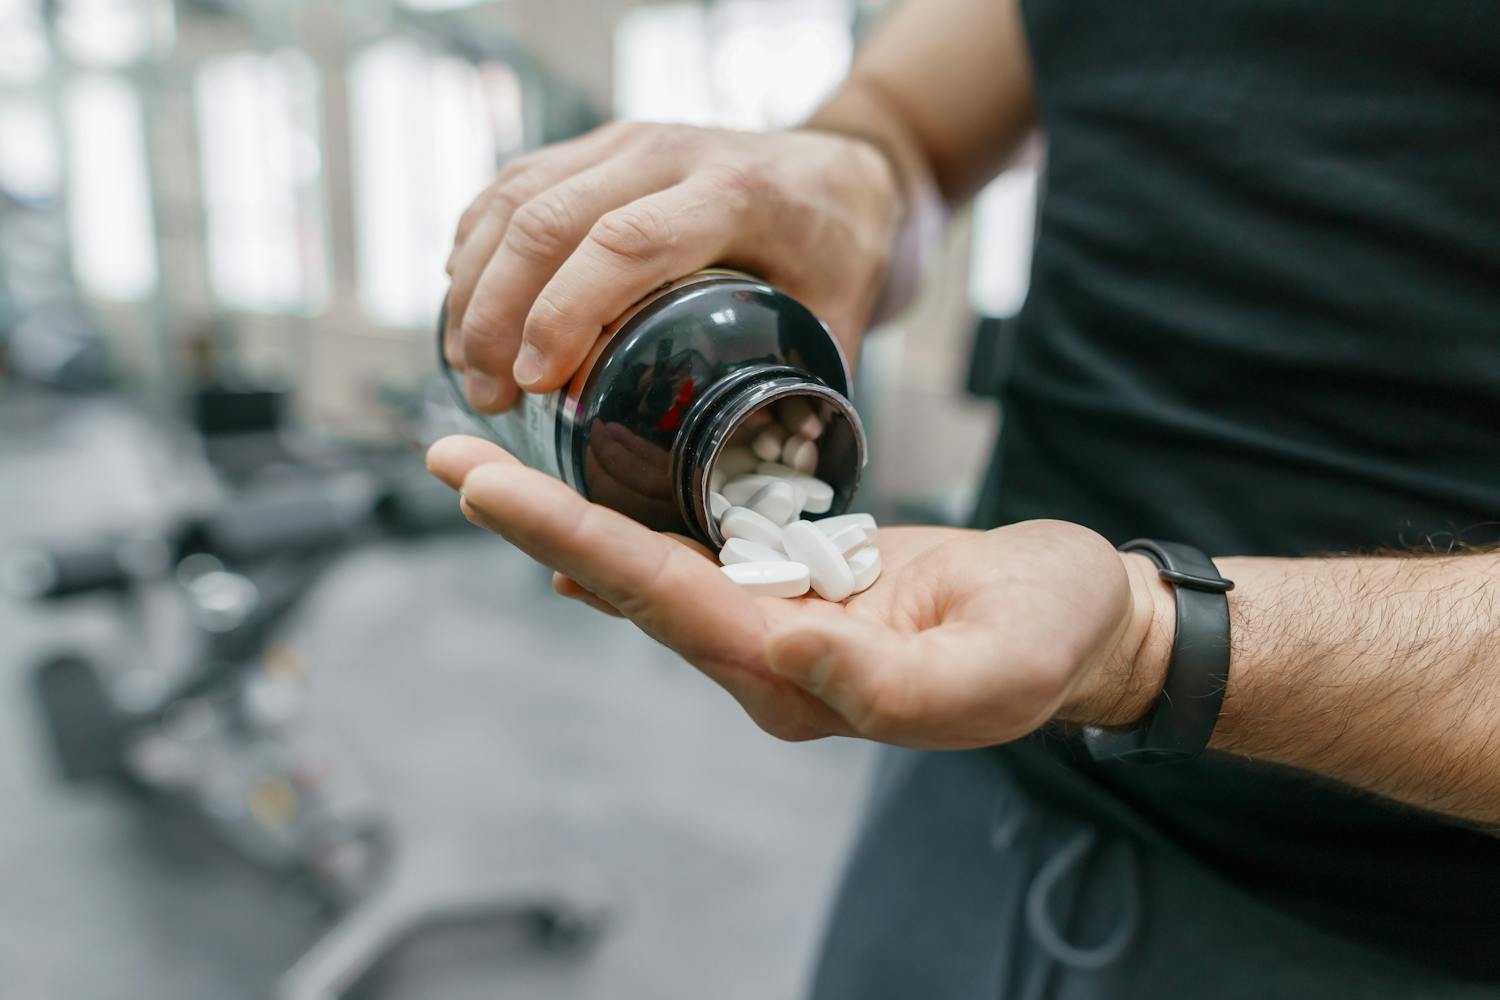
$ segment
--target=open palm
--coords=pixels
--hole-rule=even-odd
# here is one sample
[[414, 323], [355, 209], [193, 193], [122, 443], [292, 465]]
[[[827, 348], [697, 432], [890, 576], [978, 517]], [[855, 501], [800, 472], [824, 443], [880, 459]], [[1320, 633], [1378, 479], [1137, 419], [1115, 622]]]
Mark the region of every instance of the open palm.
[[874, 587], [839, 604], [811, 596], [792, 600], [750, 597], [721, 573], [712, 554], [692, 540], [651, 531], [620, 513], [585, 500], [565, 485], [524, 466], [496, 445], [473, 437], [452, 437], [435, 444], [427, 457], [432, 473], [462, 493], [464, 514], [556, 570], [557, 592], [630, 620], [728, 690], [763, 729], [787, 740], [850, 734], [910, 746], [956, 748], [989, 745], [1022, 736], [1069, 707], [1091, 700], [1128, 670], [1136, 613], [1125, 566], [1108, 542], [1085, 528], [1062, 522], [1031, 522], [986, 532], [936, 527], [886, 528], [877, 535], [885, 571]]

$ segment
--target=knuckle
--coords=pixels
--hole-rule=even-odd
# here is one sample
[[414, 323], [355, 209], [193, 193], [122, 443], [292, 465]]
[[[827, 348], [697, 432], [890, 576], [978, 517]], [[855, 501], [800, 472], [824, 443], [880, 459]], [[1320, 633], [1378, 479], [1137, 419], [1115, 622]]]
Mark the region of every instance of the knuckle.
[[540, 261], [554, 260], [564, 255], [567, 249], [566, 241], [570, 226], [569, 211], [554, 198], [538, 197], [530, 200], [516, 209], [510, 220], [504, 240], [509, 250], [526, 259]]
[[773, 184], [769, 167], [763, 162], [753, 160], [744, 162], [722, 163], [715, 166], [708, 174], [708, 180], [720, 196], [727, 198], [743, 210], [749, 208], [764, 198], [771, 192]]
[[540, 348], [554, 344], [565, 336], [568, 311], [565, 305], [557, 301], [554, 293], [544, 290], [535, 301], [525, 323], [524, 339]]
[[502, 317], [488, 298], [477, 297], [469, 303], [458, 329], [461, 349], [472, 360], [474, 348], [481, 347], [493, 339]]
[[524, 201], [523, 197], [514, 187], [504, 186], [496, 189], [486, 202], [484, 210], [489, 216], [503, 221], [511, 217], [520, 208]]
[[642, 126], [641, 134], [646, 152], [659, 156], [675, 156], [684, 153], [696, 143], [699, 134], [697, 130], [689, 126], [665, 124]]
[[611, 256], [638, 264], [650, 258], [659, 245], [672, 242], [670, 227], [658, 212], [638, 204], [610, 212], [600, 218], [590, 230], [589, 240]]

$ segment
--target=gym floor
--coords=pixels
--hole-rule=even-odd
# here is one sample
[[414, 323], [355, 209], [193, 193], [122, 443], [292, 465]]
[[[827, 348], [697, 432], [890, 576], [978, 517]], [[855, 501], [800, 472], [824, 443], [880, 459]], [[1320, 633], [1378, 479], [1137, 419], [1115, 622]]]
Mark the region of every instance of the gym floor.
[[[472, 998], [781, 998], [799, 995], [873, 761], [868, 748], [842, 740], [790, 746], [763, 735], [722, 691], [632, 629], [552, 596], [547, 572], [478, 530], [427, 540], [373, 545], [352, 552], [330, 573], [286, 628], [284, 639], [308, 664], [314, 729], [357, 761], [395, 824], [400, 845], [395, 876], [412, 884], [579, 883], [603, 887], [619, 914], [597, 947], [583, 954], [560, 955], [456, 937], [413, 949], [361, 994], [367, 1000]], [[327, 926], [299, 897], [183, 823], [101, 789], [63, 786], [50, 772], [29, 691], [29, 673], [40, 654], [63, 647], [117, 653], [125, 644], [109, 603], [89, 598], [48, 608], [0, 600], [0, 994], [9, 1000], [258, 1000]], [[0, 399], [0, 550], [22, 540], [81, 537], [152, 518], [181, 486], [143, 422], [108, 401]]]

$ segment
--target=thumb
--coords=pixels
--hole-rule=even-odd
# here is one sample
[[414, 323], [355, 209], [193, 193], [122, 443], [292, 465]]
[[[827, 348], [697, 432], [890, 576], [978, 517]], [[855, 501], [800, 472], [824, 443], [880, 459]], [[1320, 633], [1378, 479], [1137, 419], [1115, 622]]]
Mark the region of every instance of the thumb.
[[797, 685], [833, 709], [861, 736], [894, 742], [921, 711], [916, 698], [920, 687], [912, 682], [911, 664], [921, 639], [876, 622], [835, 621], [802, 623], [772, 635], [767, 641], [766, 658], [771, 671]]
[[857, 735], [878, 741], [916, 747], [953, 748], [987, 745], [1020, 735], [1036, 725], [1037, 696], [1024, 671], [1013, 670], [999, 637], [976, 623], [950, 623], [911, 633], [880, 623], [841, 619], [800, 623], [769, 637], [765, 656], [770, 669], [817, 698], [842, 717]]

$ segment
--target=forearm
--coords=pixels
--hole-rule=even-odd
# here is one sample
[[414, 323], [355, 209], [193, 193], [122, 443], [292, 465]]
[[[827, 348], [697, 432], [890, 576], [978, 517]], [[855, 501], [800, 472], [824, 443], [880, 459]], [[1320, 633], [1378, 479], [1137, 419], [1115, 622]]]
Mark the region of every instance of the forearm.
[[803, 127], [857, 137], [878, 150], [889, 168], [901, 203], [902, 220], [891, 247], [888, 279], [874, 318], [877, 322], [902, 307], [914, 295], [924, 258], [942, 235], [948, 208], [970, 197], [1014, 153], [1034, 125], [1030, 71], [1017, 3], [988, 0], [908, 0], [890, 12], [861, 52], [843, 86]]
[[933, 187], [953, 206], [970, 198], [1015, 152], [1034, 126], [1032, 77], [1018, 3], [1013, 0], [905, 0], [888, 13], [861, 50], [843, 87], [807, 122], [808, 127], [856, 135], [871, 141], [886, 154], [907, 192]]
[[[1483, 552], [1453, 556], [1297, 559], [1217, 558], [1221, 573], [1237, 583], [1229, 598], [1232, 649], [1229, 685], [1212, 745], [1220, 750], [1316, 772], [1394, 799], [1487, 824], [1500, 824], [1500, 569], [1500, 552]], [[1159, 636], [1143, 645], [1134, 686], [1160, 685], [1167, 645]], [[1170, 589], [1157, 582], [1150, 595], [1157, 632], [1173, 628]]]

